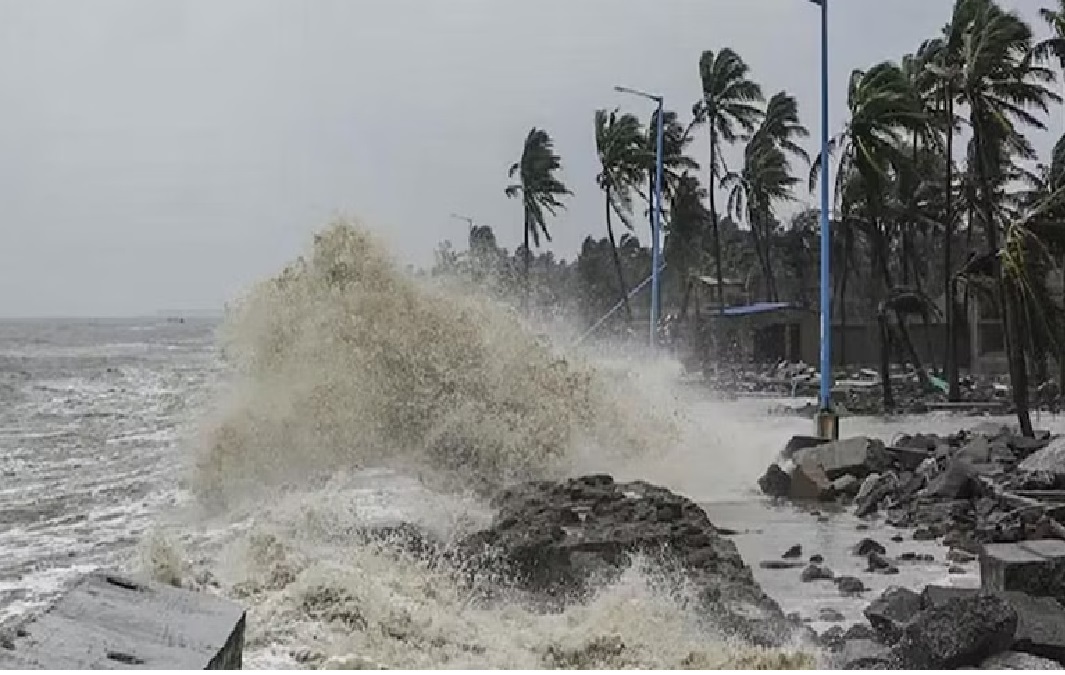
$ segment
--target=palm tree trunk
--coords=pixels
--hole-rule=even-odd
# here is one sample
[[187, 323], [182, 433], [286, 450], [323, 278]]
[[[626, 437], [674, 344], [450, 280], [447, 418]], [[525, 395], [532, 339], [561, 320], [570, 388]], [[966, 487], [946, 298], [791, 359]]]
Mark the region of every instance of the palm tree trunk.
[[613, 261], [617, 275], [620, 288], [621, 299], [624, 305], [627, 319], [632, 321], [632, 314], [630, 305], [628, 299], [628, 287], [624, 275], [623, 269], [617, 248], [615, 236], [612, 226], [612, 211], [611, 188], [607, 186], [605, 193], [606, 223]]
[[848, 364], [846, 351], [848, 320], [846, 296], [848, 278], [850, 273], [846, 257], [844, 257], [838, 286], [839, 290], [837, 295], [838, 313], [840, 318], [839, 355], [839, 364], [845, 369]]
[[771, 300], [771, 277], [763, 248], [762, 238], [752, 211], [749, 215], [750, 217], [750, 229], [752, 237], [754, 241], [754, 247], [759, 260], [760, 265], [764, 279], [764, 299]]
[[1000, 265], [999, 270], [999, 288], [1003, 306], [1002, 319], [1005, 345], [1009, 366], [1012, 394], [1018, 420], [1022, 434], [1028, 437], [1034, 437], [1029, 407], [1027, 368], [1024, 355], [1023, 338], [1019, 332], [1019, 326], [1015, 312], [1018, 299], [1012, 291], [1012, 287]]
[[718, 216], [715, 203], [715, 192], [716, 142], [716, 132], [712, 118], [709, 122], [710, 132], [710, 172], [708, 193], [712, 227], [713, 249], [716, 269], [717, 291], [717, 299], [720, 310], [725, 308], [723, 274], [722, 251], [719, 231]]
[[881, 308], [877, 317], [880, 340], [880, 367], [882, 382], [884, 411], [889, 414], [895, 407], [893, 396], [890, 373], [890, 355], [891, 347], [890, 330], [885, 311]]
[[958, 361], [958, 333], [956, 324], [957, 318], [955, 303], [955, 287], [952, 268], [952, 243], [954, 231], [954, 218], [952, 194], [953, 174], [953, 98], [948, 84], [945, 96], [948, 127], [946, 138], [945, 221], [944, 259], [943, 266], [945, 293], [946, 340], [945, 367], [948, 384], [948, 399], [953, 402], [960, 401], [960, 387]]
[[531, 261], [530, 238], [530, 221], [528, 212], [525, 213], [524, 244], [524, 309], [527, 314], [529, 311], [531, 286], [530, 285], [530, 269]]

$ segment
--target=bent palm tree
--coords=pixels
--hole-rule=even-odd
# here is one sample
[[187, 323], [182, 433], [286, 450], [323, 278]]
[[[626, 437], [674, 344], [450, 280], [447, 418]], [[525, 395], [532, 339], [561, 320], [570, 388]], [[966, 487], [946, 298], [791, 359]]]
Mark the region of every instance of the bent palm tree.
[[595, 136], [597, 152], [601, 169], [596, 178], [598, 186], [604, 191], [606, 224], [613, 262], [618, 279], [619, 291], [627, 316], [631, 319], [631, 310], [628, 300], [628, 289], [618, 251], [611, 215], [616, 213], [628, 230], [633, 230], [630, 219], [632, 212], [632, 193], [642, 181], [644, 172], [643, 135], [638, 117], [631, 114], [619, 115], [616, 109], [608, 114], [605, 110], [598, 110], [595, 115]]
[[710, 176], [708, 192], [712, 226], [713, 251], [718, 285], [718, 302], [724, 307], [722, 256], [717, 211], [715, 201], [716, 180], [720, 180], [725, 172], [721, 159], [722, 153], [721, 142], [734, 143], [744, 135], [753, 133], [763, 114], [758, 104], [764, 100], [761, 87], [749, 78], [749, 68], [740, 56], [730, 48], [724, 48], [716, 54], [709, 50], [702, 52], [699, 63], [699, 71], [702, 88], [702, 98], [693, 106], [694, 124], [707, 124], [710, 140]]
[[530, 290], [529, 283], [529, 272], [531, 256], [530, 240], [539, 249], [541, 233], [547, 241], [552, 241], [547, 227], [545, 211], [553, 216], [557, 215], [557, 210], [565, 207], [558, 198], [572, 194], [555, 174], [561, 167], [560, 157], [554, 152], [553, 141], [547, 132], [534, 127], [527, 135], [520, 160], [509, 167], [508, 176], [513, 180], [516, 176], [519, 181], [506, 187], [505, 194], [510, 198], [522, 197], [524, 228], [524, 260], [525, 302], [527, 307]]

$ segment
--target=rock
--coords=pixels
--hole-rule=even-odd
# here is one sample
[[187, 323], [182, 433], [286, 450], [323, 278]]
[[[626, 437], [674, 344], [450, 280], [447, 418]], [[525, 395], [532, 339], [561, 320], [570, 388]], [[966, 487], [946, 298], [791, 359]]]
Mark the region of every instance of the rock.
[[980, 594], [980, 589], [949, 586], [928, 585], [922, 590], [921, 597], [921, 605], [922, 609], [929, 609], [943, 605], [952, 600], [975, 597]]
[[945, 534], [942, 544], [946, 546], [970, 553], [974, 555], [979, 555], [983, 549], [981, 545], [977, 542], [969, 535], [958, 530], [954, 530]]
[[897, 557], [900, 561], [913, 562], [934, 562], [934, 556], [931, 554], [919, 554], [915, 552], [906, 552]]
[[802, 556], [802, 549], [801, 545], [792, 545], [782, 556], [783, 559], [789, 559], [798, 558]]
[[867, 590], [862, 581], [856, 577], [848, 576], [843, 576], [836, 579], [836, 583], [839, 590], [842, 595], [854, 595], [859, 594]]
[[803, 563], [798, 561], [784, 560], [767, 560], [759, 562], [759, 567], [763, 569], [774, 570], [783, 570], [803, 567]]
[[886, 554], [886, 548], [875, 540], [870, 538], [864, 538], [853, 548], [853, 554], [862, 557], [867, 556], [871, 553], [875, 552], [881, 554]]
[[990, 657], [980, 664], [980, 669], [989, 670], [1059, 670], [1063, 668], [1062, 664], [1056, 661], [1042, 658], [1021, 652], [1011, 651], [1006, 651]]
[[1049, 446], [1049, 442], [1046, 440], [1025, 437], [1017, 435], [1018, 436], [1011, 436], [1008, 443], [1015, 455], [1022, 460], [1026, 459], [1035, 453]]
[[1018, 615], [1018, 623], [1013, 644], [1013, 649], [1056, 661], [1065, 661], [1065, 606], [1052, 598], [1042, 597], [1033, 597], [1023, 593], [1007, 592], [1000, 595], [1011, 605]]
[[801, 581], [806, 583], [821, 580], [831, 580], [835, 577], [831, 570], [823, 566], [814, 564], [809, 564], [803, 571], [800, 578]]
[[861, 481], [856, 477], [848, 474], [839, 477], [832, 481], [831, 486], [833, 490], [836, 494], [852, 497], [856, 495], [861, 486]]
[[365, 529], [361, 533], [367, 543], [377, 543], [406, 552], [417, 558], [428, 558], [442, 549], [442, 543], [431, 534], [408, 522], [400, 522], [395, 524], [377, 526]]
[[970, 464], [982, 464], [987, 463], [990, 459], [991, 449], [991, 445], [987, 437], [982, 436], [978, 436], [974, 438], [956, 454], [956, 458], [964, 461]]
[[865, 531], [869, 529], [869, 525], [864, 523], [860, 523], [855, 526], [856, 531]]
[[837, 610], [833, 608], [820, 608], [818, 617], [821, 622], [840, 622], [845, 620], [845, 616]]
[[896, 543], [900, 543], [904, 541], [904, 537], [900, 535], [895, 535], [891, 537], [891, 541], [895, 542]]
[[1023, 472], [1046, 472], [1054, 474], [1060, 480], [1065, 480], [1065, 438], [1059, 438], [1040, 450], [1034, 452], [1020, 463], [1018, 469]]
[[844, 634], [844, 638], [848, 640], [861, 639], [875, 639], [876, 634], [870, 625], [862, 623], [855, 623]]
[[816, 447], [826, 444], [827, 441], [819, 437], [796, 435], [789, 440], [781, 454], [782, 459], [788, 460], [792, 460], [797, 452], [810, 448]]
[[827, 500], [832, 498], [833, 494], [831, 482], [821, 467], [813, 463], [803, 461], [795, 466], [790, 473], [790, 487], [788, 495], [791, 499], [800, 500]]
[[812, 563], [819, 564], [824, 562], [824, 557], [819, 554], [815, 554], [809, 557], [809, 562]]
[[856, 508], [855, 512], [858, 517], [863, 517], [875, 512], [878, 508], [881, 501], [895, 492], [899, 488], [898, 477], [894, 472], [888, 472], [877, 476], [876, 480], [870, 485], [868, 477], [855, 498]]
[[719, 535], [704, 511], [691, 500], [646, 482], [616, 483], [608, 476], [586, 476], [563, 481], [537, 481], [524, 483], [502, 491], [493, 501], [499, 510], [488, 527], [456, 542], [456, 555], [472, 569], [489, 571], [533, 596], [550, 607], [587, 596], [599, 583], [619, 577], [631, 564], [631, 555], [640, 554], [660, 559], [659, 566], [667, 573], [675, 571], [692, 585], [703, 610], [719, 618], [722, 629], [760, 646], [780, 645], [790, 639], [797, 627], [787, 622], [779, 606], [764, 593], [732, 541]]
[[976, 556], [961, 550], [955, 549], [951, 549], [947, 554], [946, 559], [950, 562], [962, 564], [968, 563], [975, 560]]
[[948, 574], [957, 575], [964, 574], [967, 572], [965, 568], [955, 565], [951, 565], [953, 566], [948, 567]]
[[977, 473], [970, 464], [960, 459], [955, 459], [950, 462], [945, 470], [938, 476], [921, 492], [921, 496], [926, 498], [944, 500], [966, 500], [980, 495], [981, 489]]
[[868, 571], [875, 572], [883, 572], [895, 566], [881, 554], [874, 551], [867, 555]]
[[884, 669], [890, 667], [892, 663], [892, 655], [889, 649], [883, 645], [870, 639], [851, 639], [845, 641], [834, 661], [839, 669], [846, 670]]
[[791, 477], [777, 464], [772, 464], [758, 482], [760, 488], [765, 495], [772, 497], [788, 497], [791, 487]]
[[1008, 602], [993, 596], [982, 595], [969, 598], [953, 599], [940, 606], [922, 611], [904, 628], [902, 637], [892, 652], [899, 665], [908, 669], [954, 669], [977, 665], [993, 655], [1009, 648], [1012, 644], [1018, 621], [1017, 613]]
[[981, 584], [984, 590], [993, 592], [1008, 591], [1017, 591], [1036, 596], [1049, 596], [1065, 603], [1065, 541], [1046, 539], [1011, 543], [986, 544], [980, 558]]
[[801, 450], [795, 454], [796, 464], [811, 463], [821, 466], [827, 476], [832, 480], [847, 474], [860, 478], [887, 468], [891, 465], [891, 458], [886, 451], [882, 442], [862, 437], [855, 437], [841, 440]]
[[888, 643], [894, 643], [900, 638], [906, 625], [918, 615], [922, 608], [920, 595], [908, 589], [897, 587], [891, 587], [869, 605], [863, 612], [875, 631]]
[[823, 647], [831, 651], [837, 651], [841, 650], [845, 641], [844, 637], [844, 629], [840, 626], [836, 625], [831, 627], [819, 636], [819, 641]]
[[918, 527], [914, 532], [912, 536], [915, 541], [928, 541], [936, 539], [941, 533], [937, 531], [937, 529], [930, 526]]

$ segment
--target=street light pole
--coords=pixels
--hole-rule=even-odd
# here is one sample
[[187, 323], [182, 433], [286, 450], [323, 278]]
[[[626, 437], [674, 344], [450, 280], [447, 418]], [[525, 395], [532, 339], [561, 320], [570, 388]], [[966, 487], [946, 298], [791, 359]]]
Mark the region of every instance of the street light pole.
[[663, 160], [664, 125], [664, 97], [616, 85], [615, 91], [635, 95], [657, 102], [656, 126], [655, 190], [652, 199], [652, 243], [651, 300], [649, 336], [651, 350], [655, 351], [657, 344], [657, 328], [660, 309], [660, 275], [661, 235]]
[[810, 0], [820, 7], [821, 41], [821, 144], [820, 211], [821, 248], [820, 253], [820, 331], [821, 335], [820, 364], [820, 406], [816, 423], [818, 435], [822, 438], [834, 440], [839, 436], [838, 416], [834, 412], [831, 395], [833, 381], [831, 355], [831, 298], [830, 251], [831, 235], [829, 189], [830, 174], [829, 167], [829, 135], [828, 112], [829, 100], [828, 93], [829, 81], [828, 66], [828, 0]]

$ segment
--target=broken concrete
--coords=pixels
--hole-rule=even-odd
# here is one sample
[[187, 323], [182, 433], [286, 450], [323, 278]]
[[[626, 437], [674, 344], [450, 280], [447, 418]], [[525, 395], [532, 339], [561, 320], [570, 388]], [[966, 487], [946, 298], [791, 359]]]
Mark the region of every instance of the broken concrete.
[[1004, 600], [994, 596], [982, 595], [970, 598], [953, 599], [940, 606], [922, 611], [905, 628], [901, 639], [892, 652], [899, 666], [906, 669], [953, 669], [978, 665], [991, 656], [1011, 648], [1018, 620], [1016, 611]]
[[1036, 596], [1049, 596], [1065, 603], [1065, 541], [1049, 539], [1009, 543], [987, 544], [980, 556], [981, 584], [983, 589], [991, 592], [1017, 591]]
[[795, 453], [795, 460], [797, 464], [811, 463], [820, 465], [830, 480], [849, 474], [861, 478], [889, 467], [892, 461], [881, 441], [860, 437], [854, 437], [805, 449]]
[[921, 597], [916, 593], [908, 589], [897, 587], [891, 587], [865, 609], [864, 613], [875, 631], [881, 636], [882, 640], [888, 643], [893, 643], [900, 639], [906, 625], [915, 618], [922, 609]]
[[98, 573], [86, 577], [42, 616], [22, 627], [6, 649], [0, 648], [0, 668], [26, 670], [146, 669], [189, 670], [217, 669], [236, 670], [241, 669], [245, 627], [245, 611], [238, 606], [214, 595], [199, 594], [160, 583], [135, 581], [116, 574]]

